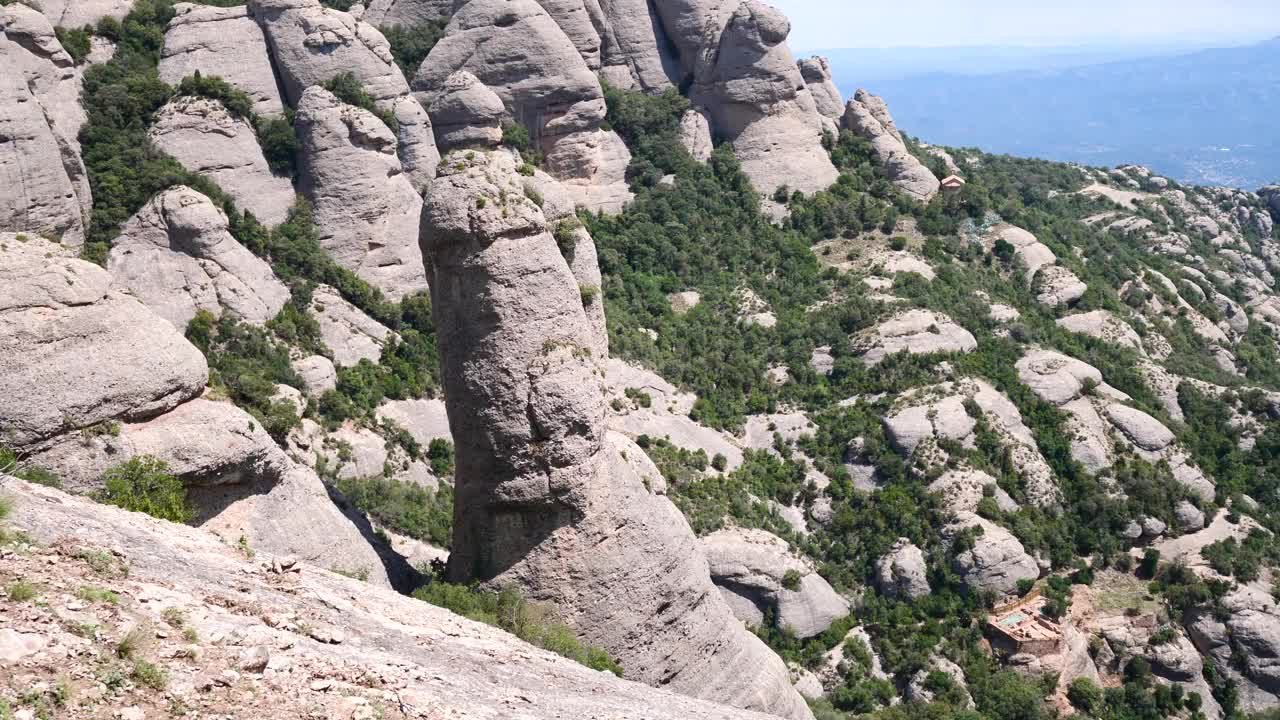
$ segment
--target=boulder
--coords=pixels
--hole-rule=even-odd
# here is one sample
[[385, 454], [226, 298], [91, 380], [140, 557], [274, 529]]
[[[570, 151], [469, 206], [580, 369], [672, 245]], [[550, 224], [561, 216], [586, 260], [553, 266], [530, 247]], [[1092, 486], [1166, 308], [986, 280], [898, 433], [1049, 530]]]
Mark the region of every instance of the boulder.
[[314, 290], [309, 310], [319, 325], [321, 338], [332, 353], [333, 363], [342, 367], [356, 365], [364, 358], [376, 364], [380, 359], [383, 347], [390, 341], [399, 339], [396, 334], [349, 303], [334, 290], [326, 286], [319, 286]]
[[285, 221], [294, 202], [294, 192], [290, 178], [273, 175], [261, 150], [253, 127], [243, 118], [232, 116], [219, 101], [196, 97], [179, 97], [161, 108], [148, 134], [158, 149], [171, 155], [189, 170], [208, 177], [235, 200], [239, 208], [253, 213], [264, 225], [273, 226]]
[[75, 248], [84, 243], [92, 200], [86, 173], [79, 156], [76, 137], [84, 116], [78, 105], [79, 79], [69, 56], [61, 49], [47, 20], [36, 11], [17, 2], [0, 8], [0, 63], [8, 69], [0, 75], [0, 125], [5, 142], [0, 143], [0, 187], [8, 189], [0, 194], [0, 228], [6, 231], [35, 234]]
[[120, 424], [110, 431], [84, 436], [77, 434], [68, 435], [49, 448], [33, 455], [30, 462], [57, 472], [68, 492], [88, 493], [100, 489], [102, 476], [108, 470], [136, 456], [147, 455], [167, 462], [170, 471], [189, 488], [277, 480], [283, 472], [281, 452], [259, 422], [234, 405], [196, 398], [154, 419]]
[[501, 143], [503, 133], [501, 126], [505, 113], [505, 108], [500, 98], [468, 71], [461, 71], [450, 74], [428, 107], [440, 151], [446, 152], [461, 147], [475, 147], [488, 148], [495, 147]]
[[508, 118], [528, 127], [535, 143], [545, 152], [545, 168], [575, 194], [578, 203], [595, 210], [618, 211], [631, 197], [624, 174], [631, 155], [615, 132], [601, 130], [605, 112], [603, 93], [594, 73], [556, 21], [534, 0], [473, 0], [460, 8], [449, 24], [444, 38], [434, 46], [412, 82], [421, 104], [431, 107], [453, 73], [465, 69], [494, 91], [503, 102]]
[[266, 38], [246, 6], [217, 7], [180, 1], [174, 5], [175, 15], [167, 28], [158, 69], [161, 80], [175, 87], [185, 78], [198, 72], [205, 77], [219, 77], [250, 96], [255, 113], [265, 116], [283, 115], [284, 106], [269, 55]]
[[1058, 326], [1070, 331], [1098, 339], [1111, 344], [1127, 347], [1143, 354], [1142, 340], [1129, 324], [1107, 310], [1097, 310], [1089, 312], [1066, 316], [1057, 320]]
[[1041, 268], [1056, 263], [1056, 255], [1045, 245], [1039, 242], [1033, 234], [1019, 227], [1009, 225], [1002, 227], [988, 237], [989, 250], [1000, 240], [1010, 244], [1014, 249], [1014, 256], [1026, 269], [1025, 279], [1030, 282]]
[[973, 335], [944, 315], [927, 310], [917, 309], [904, 312], [864, 332], [854, 340], [855, 348], [865, 364], [873, 366], [894, 353], [926, 354], [945, 352], [971, 352], [977, 348], [977, 342]]
[[1102, 375], [1097, 369], [1081, 361], [1051, 350], [1029, 350], [1016, 364], [1020, 380], [1044, 401], [1057, 405], [1061, 405], [1080, 396], [1087, 384], [1102, 389]]
[[1015, 592], [1019, 580], [1036, 580], [1040, 572], [1038, 563], [1026, 552], [1022, 544], [1007, 529], [971, 513], [962, 512], [956, 514], [956, 521], [944, 529], [944, 534], [950, 539], [955, 539], [962, 531], [972, 528], [980, 531], [973, 539], [972, 547], [957, 553], [955, 557], [955, 567], [962, 580], [976, 590], [993, 592], [998, 595], [1006, 595]]
[[933, 702], [936, 696], [934, 691], [930, 687], [930, 675], [935, 672], [943, 673], [958, 688], [962, 695], [964, 708], [971, 710], [977, 707], [968, 691], [963, 670], [953, 662], [941, 656], [935, 656], [930, 659], [928, 667], [922, 668], [912, 678], [905, 692], [906, 699], [912, 702], [927, 703]]
[[1194, 612], [1187, 623], [1188, 633], [1197, 650], [1215, 663], [1219, 671], [1235, 682], [1239, 695], [1239, 707], [1242, 712], [1251, 713], [1274, 709], [1276, 705], [1276, 693], [1280, 691], [1280, 611], [1271, 595], [1269, 585], [1260, 582], [1238, 585], [1221, 600], [1222, 612], [1218, 613], [1205, 609]]
[[299, 159], [299, 190], [310, 199], [321, 246], [342, 266], [348, 268], [395, 300], [426, 289], [426, 280], [416, 240], [421, 199], [396, 154], [397, 138], [373, 113], [343, 103], [322, 88], [308, 88], [297, 108], [296, 124], [301, 144]]
[[679, 133], [681, 143], [694, 158], [700, 162], [705, 162], [709, 160], [714, 148], [709, 119], [705, 111], [690, 108], [681, 118]]
[[794, 554], [785, 540], [762, 530], [727, 528], [702, 538], [701, 545], [710, 566], [712, 579], [725, 595], [737, 616], [749, 625], [759, 625], [767, 613], [775, 618], [778, 626], [790, 628], [801, 640], [823, 633], [834, 621], [847, 616], [850, 606], [814, 569], [811, 564]]
[[667, 38], [674, 49], [679, 71], [686, 77], [681, 79], [691, 79], [695, 70], [707, 54], [712, 54], [720, 41], [720, 37], [738, 5], [729, 0], [656, 0], [650, 4], [656, 10]]
[[1163, 450], [1173, 443], [1175, 436], [1171, 431], [1153, 417], [1141, 411], [1116, 403], [1107, 406], [1105, 410], [1106, 417], [1114, 425], [1137, 447], [1148, 452], [1157, 452]]
[[1081, 298], [1088, 289], [1087, 285], [1068, 269], [1059, 265], [1051, 265], [1044, 268], [1036, 274], [1033, 280], [1032, 289], [1040, 303], [1050, 307], [1057, 307], [1073, 304]]
[[321, 355], [313, 355], [293, 361], [292, 366], [294, 370], [301, 377], [307, 395], [318, 398], [328, 391], [336, 388], [337, 380], [336, 370], [333, 361]]
[[229, 233], [227, 216], [205, 196], [185, 186], [175, 186], [156, 195], [123, 226], [109, 253], [107, 267], [112, 275], [112, 287], [133, 295], [183, 333], [199, 310], [220, 316], [224, 309], [250, 324], [261, 325], [276, 315], [290, 299], [290, 290], [276, 278], [270, 266], [243, 246]]
[[710, 38], [703, 59], [697, 68], [690, 97], [709, 112], [716, 133], [731, 142], [743, 170], [758, 191], [769, 197], [782, 186], [807, 193], [825, 190], [835, 182], [838, 174], [822, 144], [823, 119], [785, 41], [792, 27], [783, 13], [757, 0], [746, 0], [730, 13], [717, 41]]
[[[268, 41], [275, 67], [286, 100], [301, 110], [307, 88], [327, 82], [339, 74], [352, 73], [381, 110], [394, 114], [399, 126], [397, 141], [405, 171], [415, 187], [420, 187], [434, 177], [439, 157], [435, 150], [433, 134], [425, 106], [400, 102], [409, 97], [409, 87], [391, 52], [389, 43], [377, 29], [347, 13], [325, 7], [317, 0], [249, 0], [250, 13], [258, 20]], [[386, 151], [383, 142], [371, 143], [377, 152]]]
[[452, 442], [445, 402], [438, 399], [412, 399], [408, 400], [387, 401], [378, 407], [376, 414], [378, 419], [384, 421], [391, 421], [408, 431], [415, 441], [425, 449], [430, 445], [433, 440], [442, 439]]
[[1187, 500], [1181, 500], [1175, 508], [1175, 516], [1180, 532], [1187, 533], [1195, 532], [1204, 528], [1206, 519], [1205, 513]]
[[967, 468], [946, 471], [926, 488], [941, 497], [944, 505], [953, 512], [977, 512], [979, 504], [983, 498], [989, 496], [994, 499], [998, 508], [1005, 512], [1016, 512], [1019, 508], [1018, 504], [998, 485], [996, 479], [984, 471]]
[[531, 599], [554, 604], [585, 641], [604, 648], [620, 661], [629, 678], [740, 707], [806, 720], [813, 716], [790, 683], [784, 663], [738, 623], [710, 579], [708, 565], [682, 515], [666, 498], [653, 494], [608, 436], [599, 360], [590, 349], [591, 331], [577, 282], [557, 246], [541, 207], [525, 196], [514, 156], [500, 151], [466, 153], [450, 152], [424, 200], [421, 242], [428, 267], [449, 423], [456, 445], [454, 535], [447, 574], [455, 581], [520, 586]]
[[805, 83], [813, 99], [817, 111], [824, 119], [823, 126], [831, 135], [834, 140], [839, 134], [839, 126], [845, 110], [845, 104], [842, 96], [834, 81], [829, 61], [824, 57], [816, 56], [799, 61], [798, 66]]
[[111, 288], [111, 277], [104, 269], [84, 261], [63, 257], [60, 248], [44, 240], [0, 232], [0, 443], [20, 450], [62, 434], [114, 419], [141, 420], [159, 415], [202, 393], [209, 375], [205, 358], [179, 331], [136, 299]]
[[928, 595], [931, 591], [928, 579], [928, 569], [923, 551], [905, 538], [899, 538], [887, 553], [878, 560], [876, 566], [877, 587], [884, 595], [911, 600], [915, 600]]
[[893, 124], [881, 99], [860, 89], [846, 107], [843, 119], [844, 127], [869, 141], [878, 160], [884, 167], [890, 179], [897, 188], [914, 200], [926, 203], [936, 195], [940, 188], [940, 182], [923, 164], [910, 153]]

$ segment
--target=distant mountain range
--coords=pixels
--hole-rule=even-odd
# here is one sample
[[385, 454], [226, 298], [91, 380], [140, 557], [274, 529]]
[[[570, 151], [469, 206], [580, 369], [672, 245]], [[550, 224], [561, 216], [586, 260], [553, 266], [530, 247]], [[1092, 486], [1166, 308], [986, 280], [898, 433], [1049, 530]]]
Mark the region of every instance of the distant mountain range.
[[[847, 95], [862, 86], [886, 99], [900, 127], [929, 142], [955, 146], [978, 146], [988, 151], [1099, 165], [1144, 164], [1181, 181], [1255, 188], [1280, 179], [1280, 37], [1254, 45], [1172, 54], [1173, 48], [1147, 48], [1148, 57], [1125, 57], [1123, 48], [1080, 48], [1038, 54], [1019, 50], [975, 48], [916, 50], [906, 57], [902, 51], [829, 51], [837, 83]], [[905, 76], [886, 69], [894, 56], [908, 68], [948, 67], [947, 72], [927, 72]], [[988, 68], [1012, 68], [1016, 71], [983, 74]]]

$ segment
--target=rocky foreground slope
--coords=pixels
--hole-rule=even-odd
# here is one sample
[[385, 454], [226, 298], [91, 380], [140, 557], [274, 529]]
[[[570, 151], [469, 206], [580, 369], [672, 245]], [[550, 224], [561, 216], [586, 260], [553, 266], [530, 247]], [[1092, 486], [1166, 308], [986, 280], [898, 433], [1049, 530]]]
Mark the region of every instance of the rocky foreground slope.
[[12, 504], [12, 513], [3, 526], [7, 542], [0, 549], [0, 583], [9, 588], [21, 579], [35, 593], [28, 599], [0, 598], [0, 686], [4, 693], [39, 698], [42, 707], [59, 707], [58, 717], [165, 717], [174, 714], [224, 715], [251, 712], [293, 717], [303, 714], [329, 718], [708, 718], [766, 718], [618, 679], [525, 644], [500, 631], [421, 602], [329, 572], [324, 567], [264, 553], [250, 554], [199, 529], [183, 528], [6, 477], [0, 478], [0, 496]]
[[[282, 715], [438, 717], [843, 717], [867, 714], [1043, 718], [1058, 713], [1227, 719], [1277, 708], [1280, 613], [1273, 597], [1280, 406], [1280, 191], [1182, 187], [1144, 168], [1094, 169], [922, 145], [897, 126], [883, 101], [864, 90], [845, 102], [822, 58], [794, 59], [785, 16], [757, 0], [371, 0], [253, 0], [243, 5], [115, 1], [0, 5], [0, 130], [0, 472], [188, 523], [167, 524], [5, 477], [0, 492], [18, 501], [11, 521], [36, 542], [5, 536], [0, 661], [18, 669], [0, 700], [26, 714], [68, 695], [87, 717], [109, 704], [130, 718], [189, 708], [224, 714], [234, 701]], [[443, 581], [510, 589], [545, 604], [641, 687], [589, 672], [407, 597], [429, 580], [436, 592], [468, 592]], [[1036, 621], [1054, 642], [1009, 645], [998, 618]]]

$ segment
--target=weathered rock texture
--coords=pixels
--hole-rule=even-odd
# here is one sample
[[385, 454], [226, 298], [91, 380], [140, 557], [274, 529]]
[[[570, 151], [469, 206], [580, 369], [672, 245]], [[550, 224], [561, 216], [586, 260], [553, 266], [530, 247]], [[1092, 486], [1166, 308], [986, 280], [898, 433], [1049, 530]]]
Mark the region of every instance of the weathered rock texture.
[[[667, 51], [669, 42], [653, 3], [646, 0], [598, 0], [605, 22], [601, 33], [602, 47], [602, 60], [601, 75], [616, 86], [645, 91], [660, 91], [675, 86], [674, 78], [678, 76], [677, 62]], [[584, 5], [590, 6], [593, 0], [584, 0]]]
[[271, 49], [274, 66], [280, 78], [286, 100], [300, 107], [305, 91], [311, 86], [325, 83], [341, 73], [352, 73], [380, 108], [395, 114], [399, 127], [398, 143], [405, 171], [412, 179], [414, 187], [421, 187], [433, 177], [439, 160], [429, 119], [422, 105], [409, 102], [409, 86], [391, 53], [389, 43], [376, 28], [343, 12], [323, 7], [318, 0], [250, 0], [249, 8], [262, 27]]
[[[387, 716], [510, 718], [515, 702], [526, 719], [605, 718], [620, 720], [767, 720], [770, 716], [738, 710], [618, 679], [524, 643], [509, 634], [393, 592], [332, 573], [324, 559], [296, 562], [267, 550], [250, 560], [230, 543], [200, 529], [181, 527], [6, 477], [0, 478], [0, 492], [16, 501], [11, 523], [40, 544], [32, 553], [13, 554], [0, 568], [0, 583], [24, 578], [44, 589], [48, 610], [0, 599], [7, 622], [0, 641], [11, 631], [30, 641], [15, 666], [0, 673], [0, 691], [10, 697], [41, 681], [53, 686], [59, 676], [92, 677], [96, 666], [88, 644], [53, 617], [73, 617], [99, 627], [100, 642], [113, 644], [135, 626], [166, 627], [166, 608], [179, 610], [197, 639], [190, 643], [175, 632], [154, 640], [148, 653], [172, 680], [163, 692], [132, 685], [110, 703], [121, 711], [163, 717], [175, 699], [265, 717], [296, 717], [301, 707], [327, 718], [363, 717], [380, 707], [394, 708]], [[129, 569], [128, 578], [103, 577], [73, 555], [80, 549], [99, 551], [110, 548]], [[119, 593], [121, 605], [75, 602], [61, 587], [99, 586]], [[240, 669], [234, 677], [222, 672], [233, 666]], [[501, 682], [495, 685], [495, 668], [501, 668]]]
[[133, 0], [40, 0], [39, 6], [52, 25], [70, 28], [80, 27], [87, 24], [94, 25], [102, 18], [109, 17], [122, 20], [132, 8]]
[[824, 57], [813, 57], [799, 61], [798, 67], [813, 99], [817, 111], [824, 119], [823, 128], [832, 134], [833, 138], [838, 135], [845, 108], [843, 97], [834, 82], [831, 68], [828, 60]]
[[85, 117], [78, 103], [80, 77], [70, 57], [62, 49], [48, 20], [34, 9], [16, 3], [0, 7], [0, 65], [6, 69], [0, 75], [0, 189], [0, 228], [6, 231], [27, 232], [55, 239], [72, 248], [83, 244], [92, 202], [87, 176], [79, 156], [79, 146], [76, 138]]
[[35, 238], [20, 240], [12, 233], [0, 235], [0, 443], [22, 449], [58, 435], [116, 418], [145, 419], [166, 411], [203, 391], [208, 372], [204, 357], [179, 332], [136, 299], [112, 289], [110, 274], [91, 263], [59, 256], [59, 247]]
[[502, 99], [468, 71], [458, 71], [448, 76], [430, 101], [429, 110], [439, 148], [444, 152], [461, 147], [494, 147], [501, 142], [503, 133], [501, 125], [506, 112]]
[[922, 550], [905, 538], [899, 538], [888, 553], [878, 560], [876, 566], [876, 580], [881, 592], [892, 597], [898, 597], [910, 600], [915, 600], [928, 595], [931, 591], [928, 579], [926, 561]]
[[785, 41], [791, 30], [789, 21], [779, 11], [756, 0], [746, 0], [733, 11], [717, 35], [710, 29], [695, 75], [691, 96], [710, 113], [716, 131], [731, 141], [744, 170], [759, 192], [769, 195], [782, 186], [808, 193], [829, 188], [838, 174], [822, 144], [823, 119]]
[[749, 625], [762, 625], [766, 612], [772, 615], [779, 627], [790, 628], [798, 638], [809, 638], [824, 632], [832, 623], [848, 614], [850, 605], [814, 569], [811, 563], [793, 553], [786, 541], [765, 531], [729, 528], [716, 532], [701, 539], [702, 548], [710, 565], [711, 575], [737, 617]]
[[107, 260], [113, 287], [132, 294], [181, 332], [200, 309], [219, 317], [225, 308], [246, 322], [260, 325], [275, 316], [290, 298], [289, 289], [277, 279], [269, 265], [238, 242], [229, 232], [227, 216], [205, 196], [181, 185], [159, 193], [123, 226]]
[[859, 90], [847, 105], [843, 120], [844, 127], [871, 142], [874, 152], [895, 185], [913, 199], [927, 203], [936, 195], [940, 187], [939, 180], [917, 159], [910, 153], [895, 126], [882, 100], [864, 90]]
[[632, 678], [694, 695], [797, 718], [812, 716], [793, 688], [781, 660], [739, 626], [710, 580], [706, 563], [685, 521], [670, 502], [651, 494], [606, 435], [604, 400], [579, 287], [547, 226], [542, 210], [523, 194], [513, 156], [497, 151], [449, 154], [423, 205], [422, 244], [430, 276], [450, 426], [457, 444], [454, 540], [448, 572], [456, 580], [479, 579], [492, 585], [519, 584], [534, 599], [553, 602], [583, 637], [616, 655]]
[[1019, 580], [1036, 580], [1039, 576], [1039, 566], [1013, 534], [1002, 527], [971, 513], [958, 513], [956, 521], [944, 530], [947, 535], [953, 537], [966, 530], [980, 530], [980, 534], [973, 536], [972, 547], [956, 554], [954, 564], [963, 581], [976, 589], [990, 591], [1000, 595], [1014, 592]]
[[385, 27], [397, 25], [409, 27], [448, 19], [455, 4], [453, 0], [371, 0], [368, 4], [361, 20], [378, 27]]
[[[383, 347], [390, 341], [398, 338], [393, 331], [367, 315], [341, 297], [336, 290], [327, 286], [319, 286], [314, 291], [309, 309], [319, 326], [322, 339], [331, 352], [334, 364], [345, 367], [358, 364], [362, 358], [377, 363], [381, 356]], [[323, 384], [328, 372], [321, 364], [317, 381]]]
[[295, 196], [290, 178], [274, 175], [265, 159], [253, 128], [247, 120], [231, 115], [219, 101], [205, 98], [180, 97], [165, 105], [157, 114], [148, 134], [158, 149], [172, 156], [188, 169], [208, 177], [233, 198], [240, 209], [250, 211], [265, 225], [274, 226], [285, 221]]
[[198, 72], [205, 77], [217, 76], [246, 93], [253, 100], [255, 113], [268, 116], [278, 115], [283, 112], [283, 105], [263, 32], [244, 6], [223, 8], [183, 2], [174, 5], [175, 16], [168, 26], [159, 66], [160, 80], [175, 86], [185, 78]]
[[855, 350], [867, 365], [876, 365], [890, 355], [904, 351], [911, 354], [923, 354], [945, 352], [971, 352], [977, 348], [977, 342], [973, 335], [946, 316], [927, 310], [916, 309], [904, 312], [865, 331], [854, 339]]
[[[448, 26], [445, 36], [432, 50], [412, 82], [421, 104], [430, 108], [452, 74], [464, 69], [497, 93], [510, 119], [527, 127], [544, 153], [548, 171], [574, 192], [577, 203], [593, 209], [618, 211], [631, 197], [624, 175], [631, 156], [618, 134], [600, 129], [606, 110], [601, 87], [590, 66], [553, 17], [534, 0], [474, 0], [461, 7]], [[547, 2], [559, 12], [569, 12], [570, 2]]]
[[297, 108], [296, 125], [301, 141], [299, 188], [312, 201], [320, 243], [338, 263], [354, 272], [395, 300], [427, 288], [416, 239], [422, 201], [396, 155], [397, 139], [390, 129], [370, 112], [343, 103], [322, 88], [313, 87], [307, 90]]

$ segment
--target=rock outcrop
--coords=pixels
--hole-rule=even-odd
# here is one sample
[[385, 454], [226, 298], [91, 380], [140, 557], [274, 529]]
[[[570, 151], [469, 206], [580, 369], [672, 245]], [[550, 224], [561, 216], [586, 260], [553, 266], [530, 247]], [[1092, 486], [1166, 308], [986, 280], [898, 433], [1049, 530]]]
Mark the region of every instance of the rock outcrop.
[[115, 419], [140, 420], [158, 415], [203, 392], [209, 372], [204, 357], [172, 326], [133, 297], [111, 289], [111, 276], [97, 265], [61, 256], [61, 249], [44, 240], [0, 232], [0, 443], [22, 450], [59, 435]]
[[781, 12], [757, 0], [747, 0], [731, 11], [717, 36], [708, 28], [707, 44], [703, 47], [690, 96], [710, 114], [716, 132], [732, 142], [743, 169], [758, 191], [770, 196], [781, 186], [807, 193], [827, 189], [839, 176], [822, 144], [823, 119], [787, 45], [791, 24]]
[[107, 259], [113, 287], [133, 295], [181, 332], [201, 309], [219, 317], [225, 309], [248, 323], [260, 325], [275, 316], [290, 299], [289, 289], [276, 278], [270, 266], [243, 246], [229, 233], [227, 216], [205, 196], [189, 188], [180, 186], [159, 193], [123, 226]]
[[891, 181], [904, 193], [915, 200], [928, 203], [940, 190], [940, 182], [927, 167], [910, 153], [895, 126], [882, 99], [860, 89], [847, 104], [843, 118], [844, 127], [869, 141], [878, 160], [884, 167]]
[[77, 28], [86, 25], [96, 25], [98, 21], [105, 17], [110, 17], [121, 21], [133, 7], [133, 0], [39, 0], [39, 7], [52, 25], [69, 28]]
[[422, 106], [431, 107], [453, 73], [466, 70], [499, 95], [509, 119], [527, 127], [537, 145], [545, 152], [545, 168], [575, 194], [576, 203], [596, 210], [617, 211], [631, 199], [625, 175], [631, 156], [618, 134], [600, 129], [605, 113], [604, 95], [596, 76], [565, 33], [548, 12], [534, 0], [474, 0], [462, 6], [450, 22], [444, 38], [433, 48], [412, 82]]
[[343, 73], [351, 73], [381, 109], [394, 115], [399, 126], [397, 141], [404, 169], [416, 190], [433, 178], [439, 158], [428, 116], [423, 105], [404, 102], [410, 98], [408, 82], [395, 62], [388, 41], [375, 27], [344, 12], [323, 7], [318, 0], [249, 0], [249, 9], [262, 27], [270, 47], [274, 66], [282, 84], [285, 99], [300, 108], [308, 87], [324, 83]]
[[948, 537], [955, 538], [962, 535], [972, 539], [971, 547], [956, 552], [954, 564], [963, 581], [975, 589], [987, 591], [1002, 595], [1014, 592], [1019, 580], [1036, 580], [1039, 576], [1040, 570], [1038, 565], [1012, 533], [998, 525], [971, 513], [958, 513], [955, 522], [943, 530]]
[[232, 115], [220, 101], [189, 96], [176, 98], [158, 111], [148, 134], [158, 149], [174, 157], [187, 169], [208, 177], [235, 200], [238, 208], [253, 213], [258, 220], [269, 227], [285, 222], [295, 197], [291, 179], [274, 175], [265, 159], [253, 128], [247, 120]]
[[924, 354], [946, 352], [971, 352], [977, 348], [977, 342], [973, 335], [946, 316], [927, 310], [916, 309], [904, 312], [860, 334], [854, 341], [855, 350], [867, 365], [876, 365], [890, 355], [903, 351], [913, 354]]
[[814, 569], [810, 563], [793, 553], [785, 540], [762, 530], [730, 528], [718, 531], [701, 539], [701, 545], [709, 563], [712, 577], [737, 617], [751, 627], [763, 624], [767, 612], [781, 628], [789, 628], [801, 640], [821, 634], [835, 621], [849, 614], [850, 605]]
[[36, 234], [75, 248], [84, 243], [92, 201], [87, 175], [80, 158], [77, 136], [85, 116], [78, 103], [80, 78], [69, 55], [61, 47], [48, 20], [37, 11], [20, 3], [0, 6], [0, 62], [6, 69], [0, 77], [0, 189], [0, 230]]
[[[601, 33], [602, 47], [602, 59], [601, 76], [615, 86], [650, 92], [660, 91], [675, 86], [679, 72], [676, 59], [668, 53], [669, 41], [653, 3], [646, 0], [598, 0], [605, 22]], [[584, 5], [590, 7], [593, 0], [584, 0]]]
[[246, 7], [217, 7], [184, 2], [174, 4], [175, 17], [169, 23], [158, 69], [161, 80], [175, 87], [185, 78], [198, 72], [205, 77], [218, 76], [250, 96], [255, 113], [266, 116], [281, 115], [284, 108], [263, 32]]
[[799, 61], [798, 65], [802, 76], [814, 101], [816, 110], [824, 120], [823, 127], [834, 138], [838, 136], [845, 108], [843, 97], [834, 82], [831, 67], [827, 58], [817, 56]]
[[323, 88], [313, 87], [306, 91], [297, 108], [296, 124], [301, 142], [299, 187], [312, 203], [320, 244], [338, 262], [395, 300], [427, 288], [416, 237], [422, 201], [396, 155], [397, 137], [373, 113], [343, 103]]
[[501, 98], [472, 74], [466, 71], [458, 71], [447, 77], [430, 102], [428, 108], [436, 135], [438, 147], [445, 153], [456, 148], [475, 147], [488, 148], [497, 146], [502, 140], [502, 123], [506, 110]]
[[405, 27], [412, 27], [448, 19], [453, 11], [454, 0], [370, 0], [361, 19], [369, 24], [382, 28], [398, 25]]
[[791, 686], [784, 664], [738, 624], [710, 580], [706, 561], [685, 521], [667, 499], [652, 494], [610, 441], [605, 428], [605, 405], [579, 287], [549, 230], [541, 208], [523, 193], [514, 156], [502, 151], [450, 154], [424, 200], [421, 247], [428, 266], [450, 426], [456, 442], [454, 541], [448, 567], [451, 578], [521, 586], [532, 599], [552, 602], [584, 638], [617, 656], [631, 678], [694, 695], [794, 718], [811, 718], [808, 708]]
[[341, 297], [336, 290], [327, 286], [319, 286], [314, 291], [309, 309], [319, 326], [321, 338], [330, 351], [335, 365], [343, 367], [356, 365], [363, 359], [377, 363], [381, 356], [383, 348], [388, 342], [398, 338], [393, 331], [367, 315]]
[[931, 591], [927, 575], [927, 565], [923, 552], [906, 538], [899, 538], [887, 554], [881, 557], [876, 563], [876, 581], [881, 592], [891, 597], [897, 597], [909, 600], [915, 600], [928, 595]]

